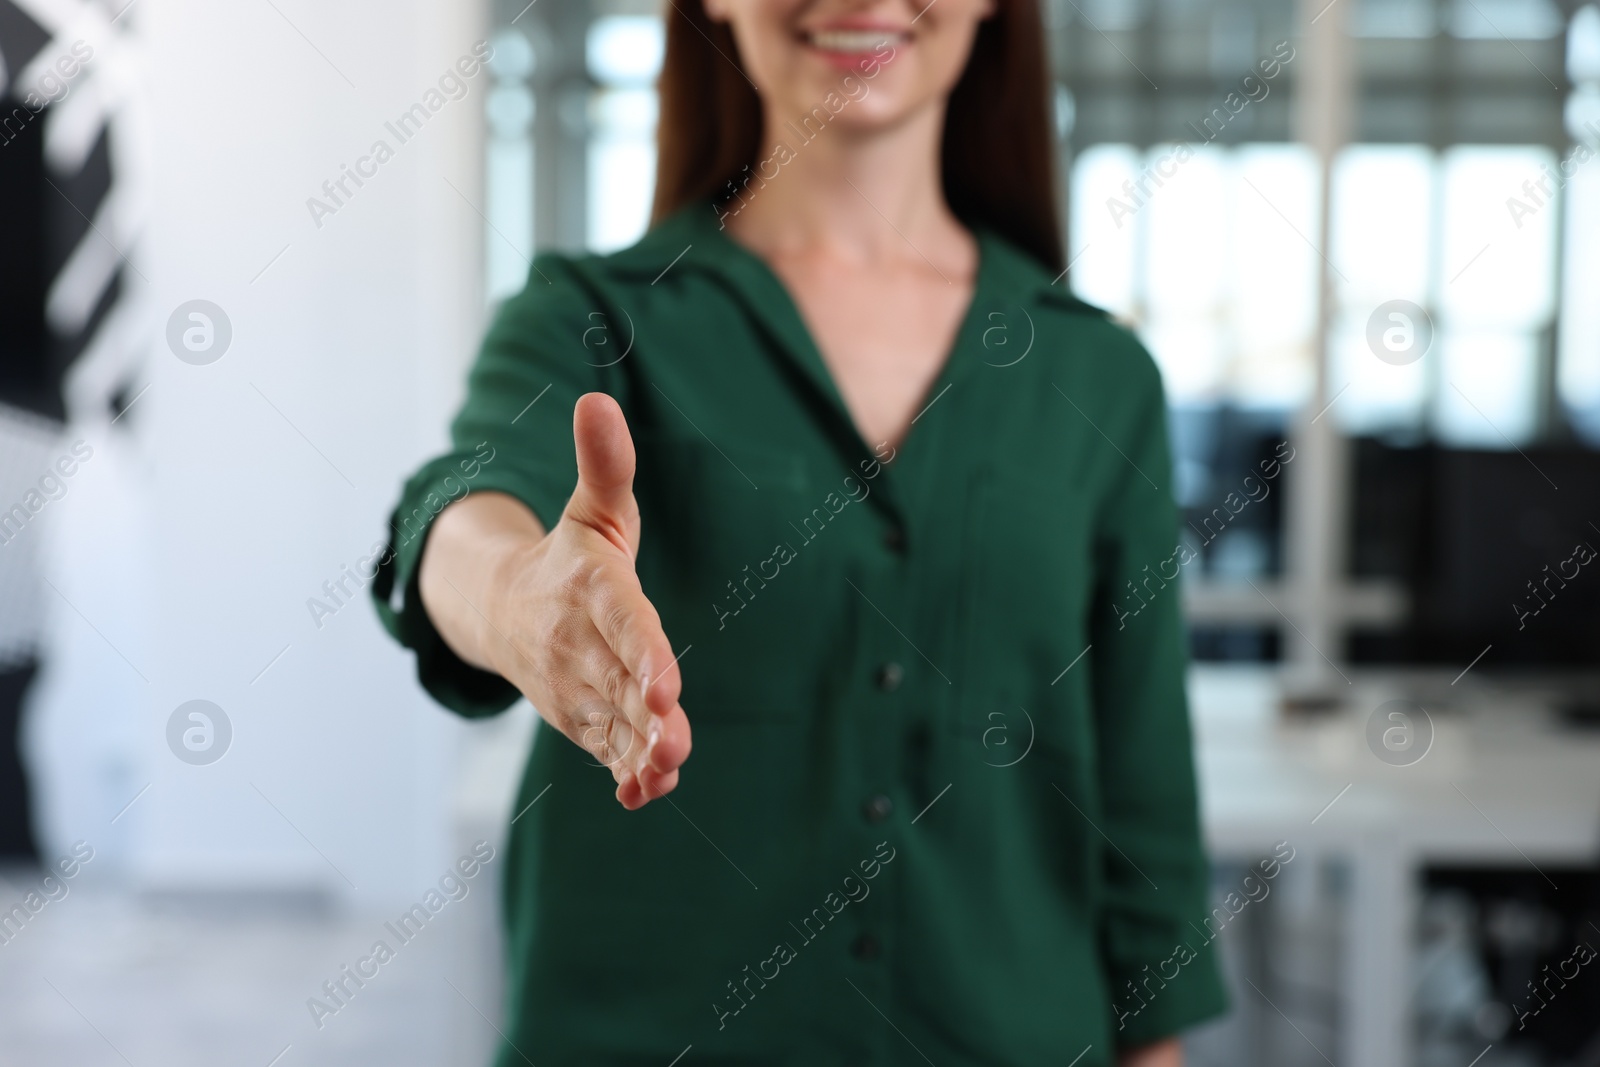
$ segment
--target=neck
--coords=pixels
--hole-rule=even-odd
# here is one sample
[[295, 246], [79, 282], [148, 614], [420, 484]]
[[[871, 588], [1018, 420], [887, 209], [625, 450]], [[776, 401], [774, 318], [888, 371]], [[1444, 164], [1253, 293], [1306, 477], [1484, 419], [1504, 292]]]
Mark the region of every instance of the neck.
[[936, 262], [966, 241], [966, 234], [946, 203], [942, 186], [940, 152], [945, 115], [943, 103], [926, 108], [887, 129], [855, 131], [835, 117], [821, 129], [766, 107], [760, 164], [751, 168], [762, 180], [752, 181], [740, 200], [732, 201], [726, 224], [738, 241], [767, 257], [821, 252], [862, 263], [884, 263], [930, 256]]

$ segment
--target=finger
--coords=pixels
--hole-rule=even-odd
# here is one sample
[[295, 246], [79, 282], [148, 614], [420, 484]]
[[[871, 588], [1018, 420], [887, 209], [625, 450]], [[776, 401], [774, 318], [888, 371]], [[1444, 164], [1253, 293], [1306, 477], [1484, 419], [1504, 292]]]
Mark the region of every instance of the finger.
[[578, 482], [564, 512], [564, 517], [596, 529], [633, 558], [638, 550], [638, 510], [632, 492], [636, 455], [625, 417], [614, 399], [603, 393], [589, 393], [579, 398], [574, 410], [573, 427], [578, 473]]
[[637, 777], [629, 772], [619, 783], [615, 792], [616, 799], [626, 810], [633, 811], [643, 807], [648, 800]]
[[[688, 721], [682, 710], [676, 706], [665, 715], [658, 715], [647, 709], [636, 681], [606, 644], [595, 634], [595, 639], [581, 661], [582, 681], [602, 698], [605, 714], [618, 714], [625, 719], [641, 743], [621, 754], [625, 767], [637, 771], [649, 765], [662, 772], [674, 768], [686, 758], [689, 750]], [[586, 716], [592, 718], [597, 713], [592, 711]]]
[[647, 768], [636, 776], [643, 800], [647, 802], [664, 797], [676, 787], [681, 773], [676, 769], [664, 772], [658, 772]]
[[[609, 648], [629, 673], [639, 689], [640, 708], [662, 715], [676, 705], [681, 694], [681, 677], [671, 645], [662, 628], [658, 612], [643, 592], [636, 576], [631, 571], [623, 572], [620, 564], [614, 568], [609, 580], [599, 583], [596, 595], [589, 600], [591, 620]], [[649, 730], [645, 721], [634, 719], [634, 725], [643, 732]]]
[[628, 810], [636, 810], [651, 801], [665, 796], [675, 789], [680, 779], [680, 772], [677, 768], [661, 771], [647, 765], [638, 769], [636, 773], [625, 774], [619, 779], [616, 791], [616, 799]]
[[678, 663], [682, 653], [667, 660], [662, 667], [663, 655], [671, 652], [671, 646], [663, 633], [662, 642], [641, 658], [638, 673], [646, 709], [658, 715], [667, 713], [678, 704], [682, 691], [682, 678]]
[[677, 706], [659, 719], [660, 730], [653, 743], [647, 738], [647, 765], [658, 774], [673, 772], [685, 763], [692, 750], [690, 721], [681, 706]]
[[596, 762], [610, 770], [615, 780], [620, 784], [626, 776], [630, 776], [645, 757], [645, 738], [632, 728], [623, 714], [600, 694], [591, 691], [590, 698], [586, 699], [571, 714], [568, 736], [595, 758]]

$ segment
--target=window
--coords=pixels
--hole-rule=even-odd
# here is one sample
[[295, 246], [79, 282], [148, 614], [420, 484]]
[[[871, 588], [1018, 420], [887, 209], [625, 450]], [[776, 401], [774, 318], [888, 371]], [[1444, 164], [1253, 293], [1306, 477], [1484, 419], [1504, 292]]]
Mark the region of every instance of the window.
[[589, 73], [598, 84], [589, 101], [588, 192], [587, 244], [596, 252], [614, 251], [635, 243], [647, 228], [654, 185], [657, 102], [653, 83], [660, 69], [664, 43], [661, 19], [642, 15], [610, 15], [595, 20], [588, 29], [586, 55]]
[[1180, 405], [1225, 403], [1248, 407], [1287, 408], [1302, 401], [1309, 393], [1317, 256], [1306, 235], [1314, 231], [1318, 181], [1313, 159], [1301, 146], [1282, 144], [1223, 148], [1166, 143], [1143, 151], [1127, 145], [1096, 145], [1079, 156], [1072, 173], [1073, 287], [1078, 295], [1115, 313], [1139, 331], [1161, 367], [1171, 401]]
[[486, 106], [488, 130], [485, 171], [487, 228], [486, 240], [486, 290], [489, 301], [496, 301], [518, 292], [526, 280], [534, 247], [534, 146], [532, 135], [534, 96], [528, 82], [536, 64], [533, 50], [527, 38], [518, 30], [506, 29], [493, 36], [493, 57], [489, 65], [492, 85]]

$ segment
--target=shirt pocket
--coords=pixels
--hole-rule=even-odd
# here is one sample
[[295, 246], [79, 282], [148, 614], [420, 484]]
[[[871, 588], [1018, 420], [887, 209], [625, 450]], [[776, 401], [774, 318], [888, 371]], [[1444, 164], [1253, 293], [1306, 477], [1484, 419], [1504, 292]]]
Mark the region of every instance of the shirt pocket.
[[814, 490], [812, 471], [803, 456], [743, 443], [714, 443], [703, 437], [662, 436], [637, 441], [639, 464], [635, 490], [640, 504], [642, 532], [638, 568], [644, 591], [661, 614], [663, 626], [679, 656], [684, 682], [683, 704], [693, 720], [704, 719], [757, 721], [794, 718], [808, 708], [818, 683], [815, 659], [807, 643], [817, 614], [801, 556], [808, 551], [792, 526], [823, 493]]
[[1075, 762], [1085, 759], [1093, 743], [1089, 715], [1093, 653], [1089, 649], [1089, 621], [1097, 578], [1094, 546], [1095, 506], [1090, 496], [1050, 473], [989, 468], [975, 475], [963, 537], [963, 603], [960, 627], [964, 664], [955, 711], [954, 731], [964, 744], [977, 747], [976, 758], [991, 766], [1010, 766], [1042, 753]]

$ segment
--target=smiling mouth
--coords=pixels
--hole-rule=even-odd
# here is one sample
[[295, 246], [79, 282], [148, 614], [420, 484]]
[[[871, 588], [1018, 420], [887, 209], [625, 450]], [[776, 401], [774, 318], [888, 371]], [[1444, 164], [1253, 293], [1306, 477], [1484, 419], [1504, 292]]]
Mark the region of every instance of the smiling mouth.
[[883, 48], [903, 44], [910, 39], [909, 33], [881, 30], [832, 29], [810, 31], [803, 35], [806, 42], [813, 47], [823, 51], [848, 55], [873, 53]]

